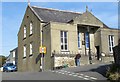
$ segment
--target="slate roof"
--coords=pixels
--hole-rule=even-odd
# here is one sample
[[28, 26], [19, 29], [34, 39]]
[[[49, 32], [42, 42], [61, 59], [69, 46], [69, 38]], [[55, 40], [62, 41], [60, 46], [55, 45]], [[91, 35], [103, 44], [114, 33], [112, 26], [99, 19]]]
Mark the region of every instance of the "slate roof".
[[[47, 8], [42, 8], [34, 6], [30, 6], [30, 7], [33, 11], [38, 17], [42, 22], [50, 22], [51, 21], [56, 22], [67, 23], [72, 20], [78, 16], [81, 16], [82, 14], [82, 13], [67, 11], [59, 10]], [[109, 28], [107, 25], [102, 22], [103, 24], [103, 28]]]
[[44, 8], [40, 8], [32, 6], [31, 6], [34, 11], [36, 12], [40, 19], [44, 21], [45, 22], [54, 21], [52, 22], [57, 22], [66, 23], [76, 17], [81, 15], [81, 13], [72, 12], [66, 11], [57, 10], [53, 9]]
[[19, 48], [17, 47], [13, 49], [9, 52], [11, 52], [15, 50]]

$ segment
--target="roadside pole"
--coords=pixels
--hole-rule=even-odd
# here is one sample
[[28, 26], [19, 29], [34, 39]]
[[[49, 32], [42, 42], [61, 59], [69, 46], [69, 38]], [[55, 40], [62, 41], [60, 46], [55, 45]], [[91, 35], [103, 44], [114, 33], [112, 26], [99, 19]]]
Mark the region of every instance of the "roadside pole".
[[90, 27], [88, 26], [87, 28], [88, 36], [89, 48], [89, 64], [92, 64], [91, 52], [90, 45]]
[[40, 53], [42, 60], [41, 58], [42, 62], [41, 60], [42, 67], [42, 71], [44, 71], [44, 54], [42, 52], [43, 40], [43, 31], [41, 26], [41, 42], [40, 49], [41, 47], [40, 52]]
[[43, 46], [43, 31], [41, 27], [41, 35], [40, 33], [41, 40], [41, 44], [39, 48], [41, 57], [41, 63], [42, 69], [40, 70], [44, 71], [45, 67], [45, 61], [44, 60], [45, 56], [44, 56], [46, 53], [46, 48], [47, 47]]
[[44, 71], [44, 53], [42, 53], [42, 71]]
[[40, 49], [41, 61], [41, 63], [42, 69], [40, 70], [44, 71], [45, 66], [44, 68], [45, 64], [44, 57], [46, 53], [46, 47], [40, 46], [39, 50]]

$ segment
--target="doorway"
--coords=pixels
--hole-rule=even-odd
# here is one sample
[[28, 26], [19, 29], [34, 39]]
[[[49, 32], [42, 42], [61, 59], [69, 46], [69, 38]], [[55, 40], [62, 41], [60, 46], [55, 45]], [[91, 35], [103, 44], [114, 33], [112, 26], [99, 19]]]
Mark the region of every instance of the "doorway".
[[97, 60], [101, 59], [100, 58], [100, 47], [99, 46], [95, 46], [97, 51]]

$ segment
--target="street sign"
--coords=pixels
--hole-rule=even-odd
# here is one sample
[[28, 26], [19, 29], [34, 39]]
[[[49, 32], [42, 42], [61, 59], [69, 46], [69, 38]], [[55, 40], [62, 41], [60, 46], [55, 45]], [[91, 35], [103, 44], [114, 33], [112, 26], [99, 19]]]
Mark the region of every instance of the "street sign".
[[40, 53], [44, 53], [45, 55], [46, 51], [46, 47], [40, 47], [39, 49]]

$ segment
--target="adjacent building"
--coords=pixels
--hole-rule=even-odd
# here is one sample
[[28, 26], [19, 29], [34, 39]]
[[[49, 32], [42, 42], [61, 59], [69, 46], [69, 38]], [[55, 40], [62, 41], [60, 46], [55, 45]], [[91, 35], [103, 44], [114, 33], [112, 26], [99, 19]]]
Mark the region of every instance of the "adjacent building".
[[17, 65], [18, 59], [18, 49], [17, 51], [18, 48], [19, 47], [15, 48], [14, 49], [10, 51], [10, 55], [7, 57], [6, 62], [7, 63], [14, 63], [12, 64]]
[[[74, 66], [74, 57], [78, 52], [82, 54], [81, 60], [81, 64], [87, 64], [94, 63], [94, 59], [96, 61], [106, 60], [111, 61], [113, 60], [107, 59], [104, 58], [111, 57], [113, 56], [113, 52], [112, 48], [118, 43], [118, 29], [114, 29], [110, 28], [97, 18], [90, 12], [89, 13], [87, 7], [85, 12], [81, 13], [53, 9], [45, 8], [41, 8], [34, 6], [32, 6], [28, 5], [21, 25], [18, 34], [18, 71], [40, 71], [40, 69], [48, 70], [58, 66], [66, 65], [70, 66]], [[44, 57], [43, 59], [42, 54], [40, 54], [40, 46], [42, 46], [46, 47], [46, 54], [45, 52]]]

